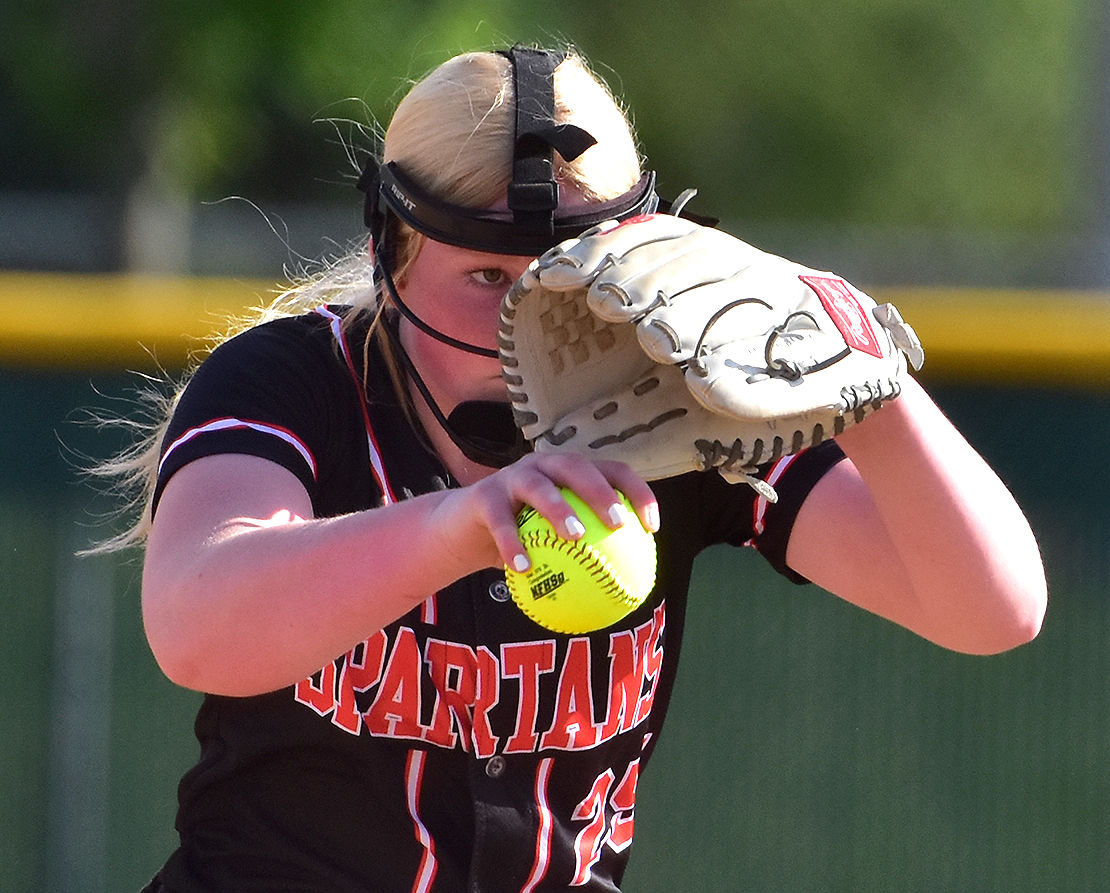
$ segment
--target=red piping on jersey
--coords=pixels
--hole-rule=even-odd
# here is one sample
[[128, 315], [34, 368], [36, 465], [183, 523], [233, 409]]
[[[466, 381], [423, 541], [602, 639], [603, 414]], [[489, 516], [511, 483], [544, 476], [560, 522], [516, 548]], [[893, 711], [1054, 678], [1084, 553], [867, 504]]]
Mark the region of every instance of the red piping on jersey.
[[[765, 496], [759, 494], [753, 505], [753, 530], [756, 537], [764, 532], [766, 520], [766, 513], [769, 507], [769, 502]], [[764, 480], [773, 487], [789, 467], [801, 454], [800, 452], [785, 457], [779, 460], [771, 467]]]
[[312, 474], [314, 480], [317, 476], [317, 462], [309, 447], [291, 431], [276, 425], [231, 417], [210, 420], [204, 424], [187, 430], [169, 445], [159, 463], [159, 473], [170, 455], [175, 449], [200, 435], [220, 431], [249, 429], [275, 436], [289, 444], [302, 455]]
[[438, 620], [437, 613], [437, 594], [427, 598], [421, 605], [421, 622], [431, 625], [436, 624]]
[[547, 795], [547, 789], [553, 765], [553, 758], [548, 757], [540, 761], [537, 767], [535, 786], [535, 793], [539, 822], [539, 826], [537, 834], [535, 860], [529, 877], [520, 893], [531, 893], [544, 878], [550, 865], [553, 818]]
[[[358, 395], [367, 438], [371, 467], [386, 505], [392, 504], [397, 501], [386, 474], [384, 460], [371, 424], [363, 383], [358, 376], [342, 323], [343, 319], [322, 304], [313, 311], [328, 320], [333, 335], [340, 348]], [[421, 605], [421, 621], [428, 624], [435, 624], [437, 620], [436, 596], [432, 595]]]
[[405, 775], [407, 802], [410, 815], [413, 821], [416, 838], [424, 850], [419, 869], [412, 888], [413, 893], [425, 893], [431, 889], [437, 872], [437, 863], [433, 839], [419, 815], [419, 803], [424, 765], [427, 755], [424, 750], [410, 750], [406, 760]]
[[383, 459], [370, 420], [363, 384], [359, 379], [342, 323], [343, 319], [325, 306], [318, 306], [314, 312], [328, 320], [333, 335], [338, 343], [345, 360], [347, 368], [356, 387], [368, 440], [371, 465], [386, 504], [391, 504], [397, 501], [386, 476]]

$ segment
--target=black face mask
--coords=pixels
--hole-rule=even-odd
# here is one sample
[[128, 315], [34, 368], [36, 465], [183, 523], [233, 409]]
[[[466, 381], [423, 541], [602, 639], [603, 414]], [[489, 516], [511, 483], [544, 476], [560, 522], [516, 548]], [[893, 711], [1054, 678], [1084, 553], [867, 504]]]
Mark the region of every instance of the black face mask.
[[[533, 257], [601, 222], [655, 212], [659, 205], [653, 172], [645, 174], [632, 190], [615, 200], [559, 215], [559, 186], [554, 177], [553, 152], [571, 162], [597, 141], [579, 126], [554, 123], [554, 70], [566, 55], [516, 46], [504, 53], [512, 64], [516, 100], [513, 178], [507, 189], [508, 212], [501, 213], [449, 204], [419, 188], [394, 161], [383, 165], [371, 157], [356, 185], [365, 193], [364, 218], [373, 238], [376, 277], [391, 304], [422, 332], [453, 348], [492, 359], [499, 358], [498, 351], [461, 341], [427, 324], [402, 301], [393, 280], [395, 257], [386, 230], [389, 213], [434, 241], [491, 253]], [[509, 402], [469, 401], [459, 405], [445, 418], [393, 331], [389, 333], [410, 377], [439, 424], [468, 459], [490, 467], [506, 467], [531, 449], [514, 422]]]
[[480, 356], [497, 358], [497, 351], [460, 341], [428, 325], [406, 306], [398, 294], [392, 277], [396, 260], [386, 224], [389, 214], [435, 241], [489, 253], [533, 257], [603, 221], [654, 212], [658, 206], [654, 173], [645, 174], [632, 190], [614, 200], [558, 215], [559, 187], [554, 175], [554, 153], [571, 162], [597, 142], [593, 136], [576, 125], [555, 123], [554, 70], [567, 54], [518, 47], [502, 52], [511, 62], [515, 98], [515, 128], [512, 180], [507, 187], [507, 213], [458, 206], [441, 200], [416, 185], [395, 161], [382, 165], [374, 158], [368, 160], [357, 185], [365, 193], [364, 218], [373, 239], [377, 276], [392, 303], [420, 330], [443, 343]]
[[409, 378], [417, 388], [436, 421], [452, 441], [469, 460], [490, 468], [501, 468], [510, 465], [531, 451], [531, 446], [516, 424], [510, 402], [479, 400], [462, 402], [446, 417], [433, 398], [429, 389], [402, 345], [395, 317], [383, 319], [384, 330], [396, 355], [399, 356]]
[[510, 403], [500, 401], [467, 401], [460, 404], [451, 412], [443, 426], [448, 434], [467, 458], [487, 467], [500, 468], [510, 465], [531, 451], [531, 446], [516, 424]]
[[655, 174], [647, 173], [628, 193], [612, 201], [559, 214], [560, 189], [554, 175], [554, 152], [570, 163], [598, 141], [578, 125], [555, 122], [554, 71], [567, 54], [517, 46], [502, 53], [510, 60], [514, 85], [515, 107], [512, 179], [507, 188], [507, 213], [454, 205], [426, 192], [395, 162], [382, 164], [370, 157], [356, 186], [365, 193], [364, 220], [372, 235], [378, 259], [393, 268], [390, 246], [384, 244], [386, 215], [390, 213], [420, 233], [440, 242], [492, 253], [537, 257], [553, 246], [601, 222], [656, 211]]

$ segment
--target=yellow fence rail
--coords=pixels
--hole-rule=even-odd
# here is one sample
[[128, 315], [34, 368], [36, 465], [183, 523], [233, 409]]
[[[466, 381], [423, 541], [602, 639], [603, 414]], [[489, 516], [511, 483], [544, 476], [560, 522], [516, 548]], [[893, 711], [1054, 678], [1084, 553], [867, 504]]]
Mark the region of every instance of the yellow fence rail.
[[[54, 368], [107, 367], [149, 368], [155, 364], [174, 370], [224, 328], [227, 320], [269, 302], [275, 293], [276, 283], [226, 278], [181, 278], [107, 274], [103, 275], [18, 273], [0, 273], [0, 364]], [[1110, 291], [1026, 290], [890, 287], [870, 290], [878, 299], [893, 301], [922, 337], [927, 356], [924, 376], [930, 378], [1110, 388]]]

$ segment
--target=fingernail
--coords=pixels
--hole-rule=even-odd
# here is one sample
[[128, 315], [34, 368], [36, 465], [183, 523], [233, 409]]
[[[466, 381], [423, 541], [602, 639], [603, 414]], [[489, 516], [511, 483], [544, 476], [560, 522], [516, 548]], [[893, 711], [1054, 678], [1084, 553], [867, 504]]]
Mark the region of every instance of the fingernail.
[[653, 533], [658, 532], [660, 525], [659, 508], [657, 504], [653, 503], [648, 505], [645, 512], [646, 518], [646, 526], [649, 531]]
[[621, 503], [615, 503], [608, 509], [608, 515], [612, 525], [618, 527], [623, 526], [629, 519], [629, 513], [625, 506]]
[[565, 522], [566, 529], [571, 537], [576, 539], [585, 535], [586, 529], [582, 523], [576, 516], [572, 515], [567, 518]]
[[518, 572], [522, 573], [528, 570], [530, 566], [530, 562], [526, 554], [521, 553], [514, 556], [512, 562], [514, 569]]

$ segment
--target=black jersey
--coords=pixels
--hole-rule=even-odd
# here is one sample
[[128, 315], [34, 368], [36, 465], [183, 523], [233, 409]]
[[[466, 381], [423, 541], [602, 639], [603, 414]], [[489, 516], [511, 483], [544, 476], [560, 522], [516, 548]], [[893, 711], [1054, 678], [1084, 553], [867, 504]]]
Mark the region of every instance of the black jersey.
[[[611, 628], [584, 635], [556, 635], [534, 624], [510, 600], [502, 569], [491, 568], [457, 581], [295, 686], [255, 697], [205, 696], [195, 723], [202, 756], [180, 784], [177, 827], [182, 841], [161, 874], [166, 889], [177, 891], [514, 891], [618, 888], [632, 844], [637, 783], [660, 733], [677, 665], [689, 582], [695, 555], [715, 542], [756, 546], [780, 572], [797, 579], [785, 566], [785, 548], [795, 511], [813, 484], [842, 454], [831, 442], [766, 468], [781, 498], [771, 505], [750, 487], [727, 484], [717, 473], [695, 473], [652, 483], [660, 505], [657, 586], [643, 605]], [[394, 399], [381, 358], [371, 349], [364, 388], [361, 333], [345, 339], [341, 308], [322, 307], [313, 313], [263, 324], [223, 344], [201, 365], [179, 402], [163, 445], [159, 490], [176, 470], [199, 456], [228, 452], [253, 454], [279, 463], [301, 478], [318, 517], [371, 508], [454, 484]]]

